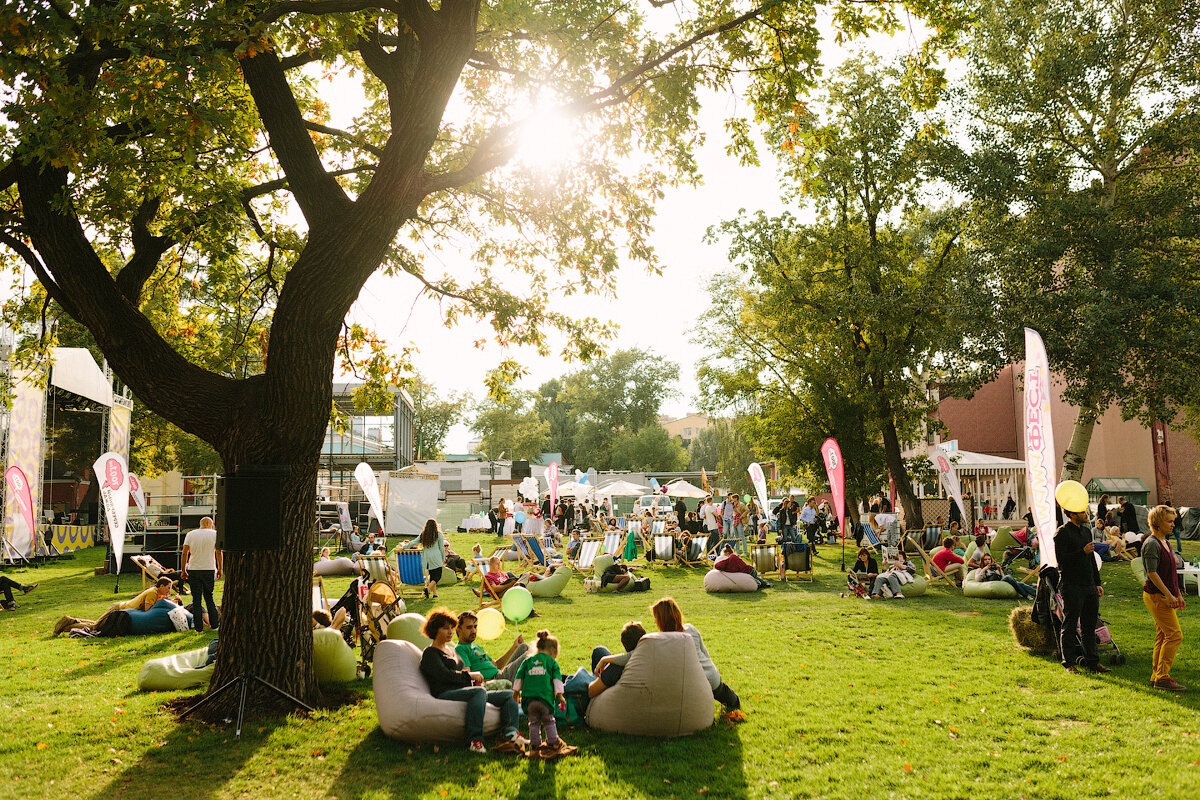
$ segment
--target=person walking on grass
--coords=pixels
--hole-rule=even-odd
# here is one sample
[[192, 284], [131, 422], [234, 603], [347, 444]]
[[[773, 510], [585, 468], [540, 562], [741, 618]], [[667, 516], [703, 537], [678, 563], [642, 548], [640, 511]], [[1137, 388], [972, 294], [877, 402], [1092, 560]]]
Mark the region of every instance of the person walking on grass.
[[1158, 689], [1180, 692], [1187, 688], [1170, 677], [1170, 670], [1183, 638], [1177, 615], [1186, 605], [1179, 583], [1175, 558], [1166, 540], [1172, 529], [1178, 513], [1169, 506], [1159, 505], [1150, 511], [1148, 519], [1152, 535], [1144, 540], [1141, 552], [1147, 578], [1143, 588], [1142, 599], [1150, 613], [1155, 625], [1151, 686]]
[[222, 578], [222, 551], [216, 547], [216, 536], [215, 523], [211, 517], [203, 517], [199, 528], [188, 532], [185, 537], [181, 557], [181, 576], [192, 588], [192, 614], [198, 630], [202, 630], [204, 617], [202, 608], [207, 607], [209, 621], [212, 629], [217, 629], [219, 625], [218, 608], [214, 599], [215, 582]]
[[445, 540], [436, 519], [429, 518], [426, 522], [420, 535], [407, 543], [406, 548], [419, 546], [422, 550], [422, 557], [423, 567], [427, 574], [427, 581], [424, 591], [425, 597], [436, 599], [438, 583], [441, 579], [445, 561]]

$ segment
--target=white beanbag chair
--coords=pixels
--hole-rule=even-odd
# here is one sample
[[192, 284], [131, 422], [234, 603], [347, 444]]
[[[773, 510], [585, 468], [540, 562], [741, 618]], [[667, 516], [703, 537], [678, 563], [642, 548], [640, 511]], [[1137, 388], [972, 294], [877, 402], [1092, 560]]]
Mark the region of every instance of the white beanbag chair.
[[356, 661], [354, 652], [338, 631], [327, 628], [319, 628], [313, 630], [314, 668], [319, 684], [343, 682], [355, 680], [357, 676]]
[[[410, 642], [387, 639], [378, 645], [374, 654], [373, 686], [376, 709], [381, 728], [387, 736], [412, 743], [439, 742], [465, 742], [466, 734], [465, 725], [466, 703], [434, 698], [424, 677], [418, 670], [422, 651]], [[486, 735], [494, 735], [500, 730], [500, 715], [498, 707], [488, 704], [485, 711], [484, 728]], [[709, 707], [711, 718], [711, 692]]]
[[210, 680], [215, 669], [215, 663], [204, 666], [208, 656], [208, 646], [198, 649], [150, 660], [143, 664], [138, 676], [138, 689], [144, 691], [165, 691], [198, 687], [207, 684]]
[[529, 583], [527, 588], [534, 597], [556, 597], [560, 595], [569, 581], [571, 572], [570, 568], [566, 566], [559, 566], [550, 577]]
[[654, 632], [642, 637], [624, 669], [619, 681], [589, 703], [586, 718], [589, 727], [627, 735], [665, 737], [683, 736], [711, 726], [714, 719], [712, 690], [700, 666], [693, 638], [686, 632]]
[[705, 576], [703, 580], [704, 591], [711, 593], [737, 593], [757, 591], [758, 585], [754, 577], [746, 573], [726, 573], [712, 568]]
[[970, 597], [1000, 599], [1014, 599], [1018, 597], [1017, 589], [1003, 581], [977, 581], [979, 570], [970, 570], [963, 582], [962, 587], [964, 596]]
[[393, 639], [407, 641], [422, 649], [430, 645], [431, 641], [423, 634], [422, 629], [426, 620], [422, 615], [415, 613], [406, 613], [395, 618], [389, 623], [386, 634], [388, 641]]
[[348, 556], [328, 559], [321, 559], [314, 563], [313, 570], [313, 575], [322, 577], [333, 576], [356, 576], [360, 573], [357, 565]]

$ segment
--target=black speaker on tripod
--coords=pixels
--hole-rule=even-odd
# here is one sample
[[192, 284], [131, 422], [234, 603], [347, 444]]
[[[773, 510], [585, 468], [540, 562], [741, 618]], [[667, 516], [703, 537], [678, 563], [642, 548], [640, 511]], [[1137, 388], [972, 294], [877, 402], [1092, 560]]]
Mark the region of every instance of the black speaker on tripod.
[[266, 466], [244, 466], [232, 473], [224, 475], [218, 480], [216, 524], [218, 533], [217, 546], [220, 550], [243, 551], [263, 551], [276, 550], [282, 548], [281, 504], [284, 481], [290, 476], [290, 465], [270, 465]]
[[512, 480], [517, 480], [531, 477], [531, 468], [528, 460], [516, 460], [512, 462], [510, 474]]

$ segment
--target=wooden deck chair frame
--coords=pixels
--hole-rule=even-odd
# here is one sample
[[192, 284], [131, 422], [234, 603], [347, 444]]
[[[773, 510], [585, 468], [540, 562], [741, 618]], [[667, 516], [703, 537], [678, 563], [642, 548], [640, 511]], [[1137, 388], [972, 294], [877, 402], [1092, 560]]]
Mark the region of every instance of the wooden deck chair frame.
[[707, 551], [706, 547], [709, 534], [694, 534], [690, 543], [697, 546], [697, 558], [693, 559], [689, 558], [688, 552], [679, 552], [679, 559], [681, 564], [691, 567], [710, 567], [712, 562], [707, 559]]
[[142, 584], [142, 589], [145, 590], [148, 586], [156, 584], [158, 578], [150, 572], [148, 568], [149, 561], [153, 560], [151, 556], [141, 554], [131, 556], [130, 560], [138, 566], [141, 572]]
[[502, 601], [502, 595], [483, 577], [477, 591], [474, 586], [470, 589], [479, 597], [479, 603], [476, 609], [477, 611], [488, 607], [495, 608], [499, 608]]
[[368, 587], [376, 582], [385, 582], [395, 593], [399, 580], [399, 576], [391, 566], [385, 554], [365, 555], [359, 554], [357, 562], [361, 574], [366, 578]]
[[522, 567], [533, 566], [533, 556], [527, 540], [529, 538], [524, 534], [514, 533], [512, 537], [513, 546], [516, 550], [518, 557], [517, 562]]
[[[917, 545], [916, 550], [923, 563], [923, 569], [927, 580], [931, 585], [935, 582], [940, 581], [944, 581], [948, 586], [957, 587], [957, 583], [945, 572], [934, 563], [931, 556], [924, 548]], [[964, 565], [963, 576], [963, 580], [965, 580], [966, 572]]]
[[482, 583], [483, 576], [486, 572], [490, 561], [490, 556], [481, 556], [468, 559], [468, 568], [463, 582], [470, 582], [473, 578], [477, 578]]
[[541, 540], [536, 536], [528, 536], [526, 539], [526, 546], [532, 556], [531, 565], [537, 567], [560, 566], [563, 562], [560, 555], [556, 559], [551, 557], [546, 551]]

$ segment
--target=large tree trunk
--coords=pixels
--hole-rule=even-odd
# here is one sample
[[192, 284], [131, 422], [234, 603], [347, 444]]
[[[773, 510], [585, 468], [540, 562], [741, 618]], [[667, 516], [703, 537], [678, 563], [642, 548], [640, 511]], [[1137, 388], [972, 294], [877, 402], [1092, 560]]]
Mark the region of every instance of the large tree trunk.
[[1081, 407], [1078, 412], [1069, 445], [1064, 453], [1062, 466], [1059, 481], [1072, 480], [1080, 481], [1083, 474], [1087, 454], [1093, 434], [1098, 414], [1095, 410], [1087, 407]]
[[890, 401], [883, 390], [882, 382], [872, 377], [872, 387], [876, 397], [877, 409], [885, 453], [886, 465], [891, 476], [904, 513], [906, 529], [924, 528], [924, 523], [920, 503], [913, 490], [910, 478], [904, 464], [901, 446]]

